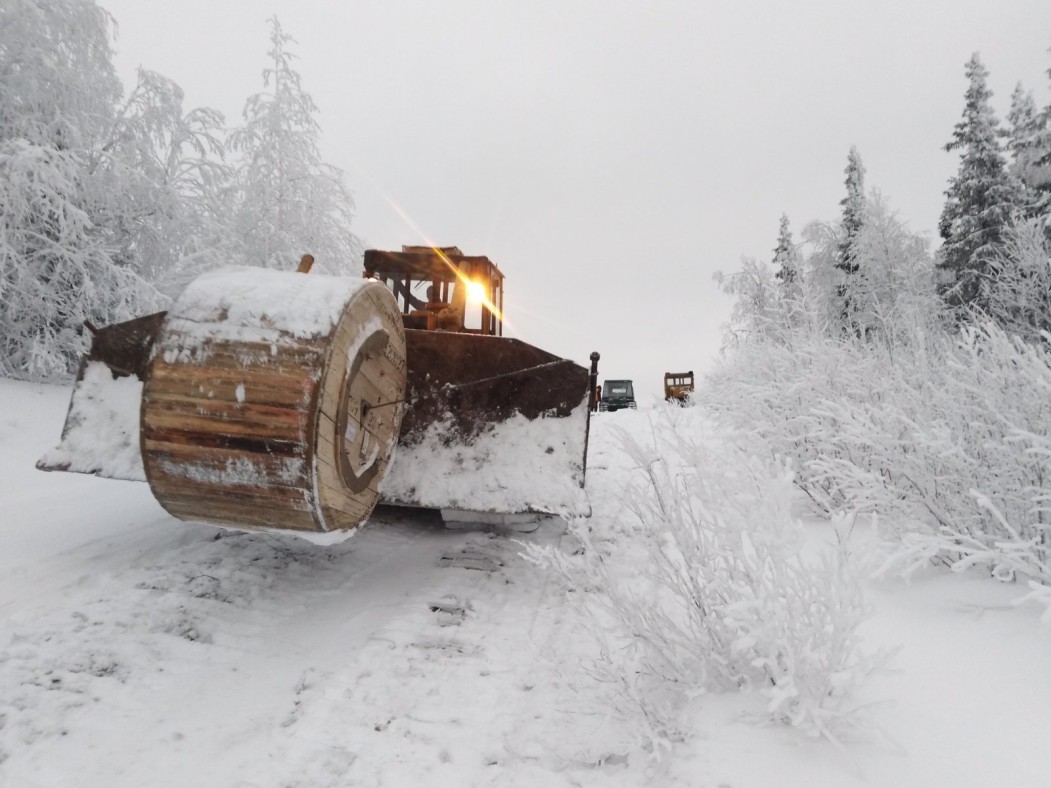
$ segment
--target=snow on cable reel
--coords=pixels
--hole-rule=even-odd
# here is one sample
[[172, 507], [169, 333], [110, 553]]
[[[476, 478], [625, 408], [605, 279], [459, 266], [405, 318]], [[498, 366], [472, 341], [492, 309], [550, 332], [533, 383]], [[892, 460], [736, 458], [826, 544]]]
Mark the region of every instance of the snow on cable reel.
[[201, 275], [186, 288], [164, 318], [154, 346], [141, 400], [141, 450], [146, 477], [157, 500], [174, 517], [243, 527], [322, 532], [351, 529], [366, 519], [373, 510], [400, 431], [406, 382], [405, 334], [395, 300], [384, 285], [362, 279], [244, 268], [232, 268]]

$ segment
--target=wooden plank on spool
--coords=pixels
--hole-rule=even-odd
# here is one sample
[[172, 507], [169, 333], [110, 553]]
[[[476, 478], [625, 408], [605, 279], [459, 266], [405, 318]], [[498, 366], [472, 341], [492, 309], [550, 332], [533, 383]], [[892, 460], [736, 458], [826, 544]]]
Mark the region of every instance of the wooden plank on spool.
[[225, 417], [219, 413], [210, 416], [191, 410], [169, 410], [163, 407], [157, 407], [156, 403], [150, 403], [152, 407], [150, 415], [149, 429], [152, 435], [176, 432], [199, 433], [211, 433], [232, 437], [250, 437], [262, 440], [272, 440], [277, 442], [301, 440], [304, 432], [299, 423], [270, 423], [254, 420], [239, 419], [234, 411]]
[[[223, 336], [227, 329], [223, 323], [194, 323], [194, 331], [184, 331], [172, 326], [172, 321], [178, 321], [178, 315], [173, 315], [162, 324], [168, 341], [157, 357], [164, 363], [199, 365], [208, 365], [210, 359], [217, 359], [215, 366], [227, 368], [263, 368], [267, 365], [300, 365], [310, 363], [311, 355], [319, 360], [324, 358], [328, 344], [328, 336], [295, 336], [275, 328], [266, 330], [274, 332], [274, 339], [255, 339], [245, 336]], [[253, 363], [245, 364], [250, 359]]]
[[280, 437], [293, 436], [308, 423], [309, 414], [304, 410], [245, 404], [235, 400], [179, 400], [151, 396], [151, 421], [158, 429], [169, 428], [180, 429], [183, 422], [188, 430], [201, 429], [200, 424], [215, 424], [220, 431], [228, 431], [230, 435], [247, 433]]
[[156, 358], [154, 369], [163, 377], [177, 374], [178, 380], [204, 386], [204, 390], [217, 385], [231, 385], [235, 387], [239, 384], [278, 388], [301, 385], [304, 380], [310, 380], [309, 376], [304, 376], [304, 370], [316, 370], [324, 360], [321, 354], [311, 353], [294, 360], [287, 360], [277, 363], [272, 359], [250, 362], [236, 354], [215, 355], [206, 360], [188, 361], [178, 360], [171, 363]]
[[170, 489], [168, 500], [173, 501], [181, 500], [187, 505], [201, 506], [200, 500], [206, 500], [209, 514], [214, 510], [225, 509], [243, 509], [260, 508], [268, 511], [279, 512], [297, 511], [310, 513], [313, 509], [312, 503], [304, 491], [281, 490], [265, 487], [241, 487], [209, 485], [196, 487], [177, 478]]
[[[265, 502], [241, 502], [231, 503], [220, 497], [202, 503], [198, 498], [181, 499], [173, 498], [170, 504], [166, 504], [166, 510], [173, 516], [183, 520], [204, 521], [243, 528], [260, 528], [311, 532], [316, 531], [316, 519], [312, 511], [304, 511], [298, 512], [287, 508], [277, 509], [264, 505]], [[206, 505], [208, 512], [208, 517], [201, 517], [200, 512]]]
[[269, 372], [264, 375], [254, 372], [250, 374], [211, 369], [181, 370], [166, 364], [155, 369], [156, 380], [151, 381], [151, 396], [158, 398], [203, 400], [214, 399], [217, 392], [221, 398], [228, 399], [231, 392], [236, 399], [239, 388], [246, 403], [267, 404], [280, 407], [301, 407], [309, 403], [310, 397], [316, 386], [312, 381], [285, 375], [279, 376]]
[[[156, 468], [159, 473], [186, 479], [191, 483], [198, 478], [226, 474], [231, 477], [244, 465], [246, 458], [245, 452], [223, 447], [190, 446], [150, 441], [147, 448], [156, 459]], [[279, 494], [285, 489], [296, 490], [298, 494], [312, 485], [310, 469], [304, 456], [283, 456], [270, 454], [265, 457], [252, 456], [253, 465], [260, 471], [259, 478], [266, 479], [269, 487]]]

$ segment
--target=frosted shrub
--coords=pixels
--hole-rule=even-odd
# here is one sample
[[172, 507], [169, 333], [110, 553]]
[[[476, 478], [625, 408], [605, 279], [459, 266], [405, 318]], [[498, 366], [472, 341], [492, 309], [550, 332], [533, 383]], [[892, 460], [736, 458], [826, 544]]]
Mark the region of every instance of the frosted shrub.
[[996, 316], [998, 323], [1012, 334], [1016, 334], [1027, 340], [1039, 342], [1042, 331], [1051, 330], [1051, 212], [1045, 217], [1018, 223], [1006, 232], [1004, 247], [993, 260], [995, 276], [990, 279], [988, 287], [989, 312]]
[[623, 492], [624, 517], [619, 534], [600, 539], [583, 520], [572, 527], [582, 546], [576, 554], [532, 549], [533, 558], [559, 570], [579, 595], [591, 629], [602, 645], [602, 656], [594, 665], [596, 675], [614, 685], [620, 710], [642, 714], [650, 744], [659, 745], [683, 736], [682, 720], [691, 699], [706, 692], [754, 689], [766, 695], [768, 719], [797, 726], [812, 734], [831, 736], [851, 714], [850, 693], [871, 667], [859, 650], [856, 629], [866, 613], [863, 600], [842, 553], [803, 558], [800, 525], [790, 516], [794, 477], [788, 465], [737, 455], [728, 463], [725, 449], [713, 456], [684, 432], [671, 431], [672, 416], [664, 413], [649, 447], [623, 433], [622, 446], [638, 466], [636, 481]]
[[980, 564], [1000, 579], [1011, 580], [1026, 577], [1051, 585], [1051, 529], [1048, 505], [1051, 497], [1051, 358], [1045, 346], [1029, 345], [989, 324], [979, 329], [967, 329], [947, 354], [938, 382], [942, 396], [927, 404], [924, 421], [916, 425], [912, 470], [918, 481], [915, 486], [937, 526], [936, 533], [908, 535], [902, 557], [906, 570], [935, 557], [947, 561], [957, 570]]
[[938, 334], [890, 346], [797, 336], [792, 347], [768, 345], [747, 347], [710, 381], [704, 400], [723, 418], [747, 431], [756, 445], [797, 460], [800, 486], [827, 512], [843, 509], [878, 512], [893, 529], [883, 534], [897, 545], [897, 557], [886, 566], [908, 572], [932, 561], [963, 569], [980, 564], [1001, 580], [1015, 579], [1020, 575], [1051, 584], [1051, 540], [1048, 505], [1051, 495], [1051, 360], [1046, 345], [1027, 344], [991, 325], [963, 330], [956, 338]]

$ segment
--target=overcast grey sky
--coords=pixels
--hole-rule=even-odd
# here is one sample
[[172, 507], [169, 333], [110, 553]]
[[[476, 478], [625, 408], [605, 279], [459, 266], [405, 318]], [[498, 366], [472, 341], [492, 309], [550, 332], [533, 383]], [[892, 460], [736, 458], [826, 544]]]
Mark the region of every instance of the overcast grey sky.
[[602, 352], [602, 377], [632, 377], [642, 398], [658, 395], [664, 370], [706, 369], [717, 350], [730, 305], [711, 279], [715, 270], [734, 271], [743, 255], [770, 260], [782, 211], [788, 214], [796, 240], [807, 222], [837, 218], [848, 151], [856, 144], [867, 169], [867, 186], [879, 188], [912, 229], [937, 241], [936, 227], [947, 179], [956, 171], [956, 156], [942, 151], [963, 108], [965, 61], [977, 50], [989, 71], [997, 114], [1003, 119], [1016, 82], [1032, 89], [1039, 107], [1051, 103], [1051, 3], [1046, 0], [727, 2], [584, 0], [360, 0], [99, 0], [120, 25], [115, 63], [128, 88], [138, 65], [159, 71], [183, 87], [188, 106], [214, 106], [235, 125], [248, 95], [261, 90], [270, 15], [292, 36], [304, 87], [319, 104], [325, 159], [346, 171], [358, 206], [354, 230], [371, 248], [396, 249], [405, 243], [432, 242], [491, 257], [507, 275], [508, 333], [586, 365], [591, 349]]

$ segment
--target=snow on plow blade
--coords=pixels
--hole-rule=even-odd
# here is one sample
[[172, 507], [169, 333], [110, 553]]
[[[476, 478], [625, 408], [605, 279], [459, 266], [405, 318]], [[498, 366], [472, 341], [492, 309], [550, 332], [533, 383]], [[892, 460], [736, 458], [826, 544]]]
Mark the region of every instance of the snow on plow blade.
[[[588, 515], [591, 511], [583, 488], [589, 423], [589, 370], [515, 339], [436, 331], [406, 330], [407, 387], [405, 409], [395, 455], [380, 489], [380, 502], [488, 515], [534, 513]], [[81, 472], [114, 479], [146, 480], [140, 449], [140, 401], [154, 343], [165, 319], [164, 312], [94, 330], [90, 352], [82, 359], [59, 445], [36, 464], [41, 470]]]
[[151, 351], [166, 313], [161, 312], [97, 329], [92, 328], [91, 349], [81, 359], [59, 446], [46, 453], [36, 464], [40, 470], [76, 472], [123, 480], [145, 481], [140, 445], [139, 425], [142, 388], [147, 375]]
[[589, 370], [517, 339], [435, 331], [407, 330], [407, 408], [394, 460], [382, 487], [382, 500], [387, 503], [486, 513], [561, 513], [586, 516], [591, 512], [583, 489], [589, 421]]

